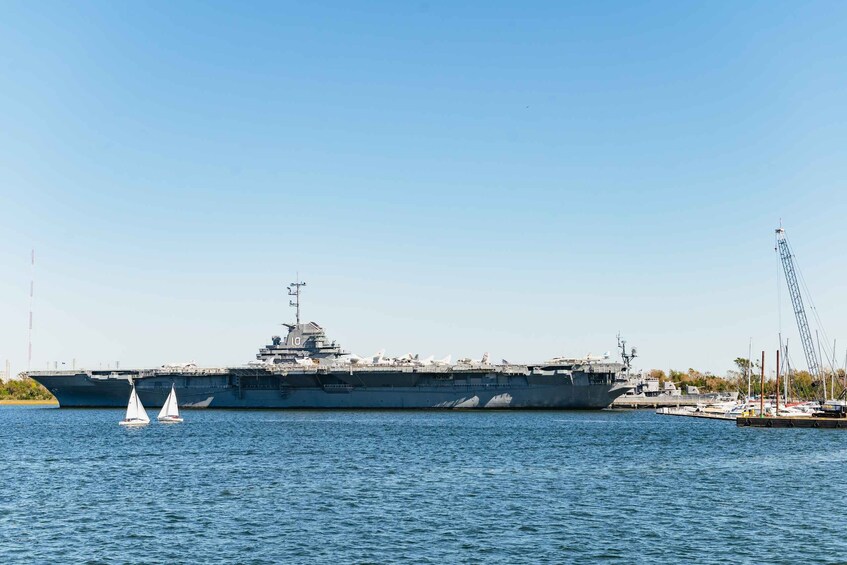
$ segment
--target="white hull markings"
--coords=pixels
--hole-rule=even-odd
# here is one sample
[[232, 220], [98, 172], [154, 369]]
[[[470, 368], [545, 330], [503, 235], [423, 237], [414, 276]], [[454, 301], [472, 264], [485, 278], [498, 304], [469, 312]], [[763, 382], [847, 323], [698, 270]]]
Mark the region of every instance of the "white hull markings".
[[479, 396], [474, 396], [468, 399], [460, 401], [452, 407], [454, 408], [476, 408], [479, 404]]
[[195, 408], [205, 408], [209, 407], [214, 397], [210, 396], [206, 400], [190, 403], [180, 403], [180, 407]]
[[499, 408], [511, 406], [510, 405], [512, 401], [512, 396], [508, 393], [504, 393], [502, 394], [493, 396], [484, 406], [486, 408]]

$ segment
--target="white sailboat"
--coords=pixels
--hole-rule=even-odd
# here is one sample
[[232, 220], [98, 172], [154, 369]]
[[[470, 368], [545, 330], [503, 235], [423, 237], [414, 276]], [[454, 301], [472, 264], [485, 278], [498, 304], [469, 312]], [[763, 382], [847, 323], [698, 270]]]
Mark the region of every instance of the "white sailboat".
[[163, 423], [179, 423], [184, 421], [179, 414], [176, 394], [174, 385], [172, 385], [172, 389], [167, 398], [158, 415], [157, 420]]
[[130, 397], [127, 408], [125, 419], [120, 421], [120, 425], [127, 426], [138, 426], [147, 425], [150, 420], [136, 392], [135, 386], [133, 384]]

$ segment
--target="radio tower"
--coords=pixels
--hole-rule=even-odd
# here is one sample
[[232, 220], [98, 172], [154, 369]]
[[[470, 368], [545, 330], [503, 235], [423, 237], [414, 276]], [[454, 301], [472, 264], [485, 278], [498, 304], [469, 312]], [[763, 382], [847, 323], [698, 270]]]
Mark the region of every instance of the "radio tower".
[[31, 370], [32, 352], [32, 340], [33, 318], [33, 307], [34, 285], [34, 276], [35, 254], [34, 248], [31, 251], [31, 278], [30, 289], [29, 312], [28, 344], [28, 358], [27, 371]]

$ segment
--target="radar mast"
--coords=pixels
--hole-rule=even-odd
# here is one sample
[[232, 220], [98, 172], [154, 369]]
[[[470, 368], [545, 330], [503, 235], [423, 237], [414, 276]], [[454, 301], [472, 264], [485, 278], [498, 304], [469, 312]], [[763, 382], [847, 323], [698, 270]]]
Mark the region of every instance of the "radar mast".
[[300, 326], [300, 301], [301, 287], [306, 286], [305, 282], [300, 281], [298, 273], [297, 281], [290, 284], [287, 288], [289, 296], [294, 296], [296, 300], [290, 301], [290, 306], [296, 308], [296, 324]]
[[637, 350], [633, 347], [629, 353], [627, 352], [626, 345], [627, 341], [622, 339], [620, 333], [618, 333], [617, 338], [618, 343], [618, 347], [621, 351], [621, 356], [625, 367], [625, 371], [629, 374], [631, 366], [631, 362], [637, 355]]

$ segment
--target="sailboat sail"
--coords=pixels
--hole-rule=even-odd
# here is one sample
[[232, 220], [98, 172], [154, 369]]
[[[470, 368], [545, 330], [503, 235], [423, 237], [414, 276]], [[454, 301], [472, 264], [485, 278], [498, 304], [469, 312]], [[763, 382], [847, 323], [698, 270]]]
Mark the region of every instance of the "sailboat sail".
[[176, 395], [174, 386], [172, 384], [172, 388], [158, 415], [158, 419], [171, 418], [179, 418], [179, 413]]
[[169, 404], [168, 414], [166, 415], [177, 418], [179, 417], [179, 413], [175, 389], [172, 385], [171, 398]]
[[135, 389], [133, 385], [126, 412], [125, 420], [127, 421], [134, 420], [138, 418], [138, 409], [137, 394]]
[[125, 421], [134, 421], [149, 422], [149, 418], [136, 392], [135, 386], [133, 385], [126, 413]]

